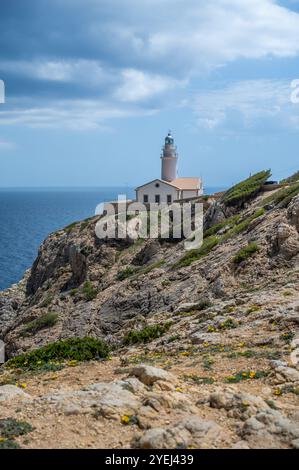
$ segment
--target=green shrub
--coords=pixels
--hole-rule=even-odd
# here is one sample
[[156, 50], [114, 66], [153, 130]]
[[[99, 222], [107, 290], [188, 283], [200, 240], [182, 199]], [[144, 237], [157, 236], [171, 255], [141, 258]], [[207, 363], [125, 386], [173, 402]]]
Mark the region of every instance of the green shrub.
[[235, 264], [239, 264], [247, 259], [260, 250], [260, 247], [254, 242], [253, 242], [249, 244], [244, 248], [238, 251], [234, 258], [234, 262]]
[[15, 420], [15, 419], [8, 418], [6, 419], [0, 419], [0, 435], [2, 438], [11, 439], [28, 433], [33, 431], [34, 429], [29, 423]]
[[190, 265], [196, 261], [207, 255], [214, 247], [218, 245], [219, 241], [219, 238], [215, 236], [210, 236], [204, 240], [202, 246], [198, 249], [188, 251], [176, 264], [175, 267], [185, 267]]
[[53, 343], [47, 345], [43, 347], [10, 359], [6, 364], [6, 367], [11, 368], [24, 368], [33, 369], [38, 366], [54, 361], [72, 360], [81, 361], [86, 361], [96, 359], [106, 359], [109, 354], [109, 349], [106, 343], [99, 339], [88, 337], [83, 338], [71, 338]]
[[252, 215], [243, 220], [238, 223], [231, 229], [221, 237], [221, 242], [225, 241], [230, 238], [243, 232], [247, 230], [252, 221], [265, 214], [265, 210], [264, 208], [260, 208]]
[[243, 181], [234, 186], [226, 192], [223, 197], [223, 201], [228, 205], [232, 206], [237, 205], [237, 206], [242, 205], [249, 200], [258, 194], [262, 187], [271, 175], [271, 170], [267, 170], [258, 173]]
[[50, 312], [43, 315], [29, 323], [24, 326], [21, 331], [21, 336], [26, 336], [31, 334], [33, 335], [39, 331], [43, 329], [52, 327], [53, 326], [57, 323], [59, 316], [57, 313], [54, 313]]
[[296, 182], [299, 181], [299, 171], [296, 172], [292, 175], [289, 177], [285, 179], [280, 182], [281, 184], [290, 183]]
[[135, 269], [131, 267], [128, 267], [123, 270], [119, 272], [118, 273], [116, 277], [117, 277], [117, 280], [122, 281], [135, 274], [136, 274], [136, 269]]
[[0, 441], [0, 450], [5, 449], [20, 449], [20, 445], [12, 439], [8, 439], [2, 438]]
[[222, 323], [221, 322], [220, 329], [223, 330], [233, 329], [237, 328], [238, 325], [236, 321], [231, 318], [229, 318]]
[[286, 207], [293, 198], [294, 197], [298, 194], [299, 194], [299, 183], [297, 183], [285, 188], [283, 188], [263, 200], [264, 207], [265, 206], [270, 204], [279, 205], [282, 207]]
[[83, 286], [82, 291], [82, 292], [85, 297], [85, 298], [87, 301], [91, 301], [95, 299], [96, 298], [98, 294], [98, 290], [94, 288], [91, 282], [90, 281], [86, 281]]
[[240, 220], [241, 216], [240, 214], [233, 216], [219, 223], [214, 225], [208, 229], [204, 232], [204, 238], [206, 238], [212, 235], [213, 235], [217, 234], [220, 230], [227, 226], [231, 226], [234, 225]]
[[[174, 268], [186, 267], [192, 264], [208, 254], [209, 254], [212, 249], [219, 244], [224, 242], [230, 238], [241, 233], [246, 230], [247, 230], [251, 222], [257, 218], [265, 214], [265, 208], [260, 208], [252, 215], [243, 220], [236, 224], [229, 230], [224, 234], [220, 236], [212, 235], [204, 239], [202, 246], [198, 249], [188, 251], [174, 266]], [[240, 220], [236, 218], [235, 220]]]
[[162, 336], [170, 329], [171, 323], [170, 322], [160, 325], [154, 325], [148, 326], [140, 330], [132, 330], [125, 336], [123, 341], [125, 345], [129, 345], [141, 343], [147, 343]]

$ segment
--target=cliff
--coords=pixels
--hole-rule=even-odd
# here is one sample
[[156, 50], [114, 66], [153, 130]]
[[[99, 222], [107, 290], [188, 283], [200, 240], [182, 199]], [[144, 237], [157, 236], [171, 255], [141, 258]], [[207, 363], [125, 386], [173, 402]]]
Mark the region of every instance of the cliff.
[[[100, 240], [94, 235], [97, 217], [77, 223], [49, 236], [42, 245], [34, 265], [20, 284], [0, 294], [0, 337], [5, 341], [8, 358], [69, 338], [93, 337], [103, 340], [111, 349], [110, 361], [63, 363], [56, 370], [2, 369], [0, 393], [0, 408], [3, 416], [12, 417], [15, 407], [8, 408], [7, 403], [21, 403], [21, 416], [39, 431], [32, 431], [29, 444], [18, 438], [23, 447], [74, 447], [72, 432], [80, 416], [81, 436], [74, 446], [105, 447], [237, 447], [299, 447], [298, 406], [299, 367], [289, 358], [298, 335], [299, 313], [299, 188], [296, 184], [273, 191], [261, 191], [265, 174], [254, 181], [235, 188], [210, 204], [205, 214], [205, 230], [203, 247], [186, 253], [183, 241], [147, 240]], [[14, 387], [6, 396], [3, 387], [25, 382], [27, 392], [16, 395]], [[61, 426], [63, 438], [59, 441], [52, 431], [57, 423]], [[128, 432], [123, 436], [123, 426], [128, 426]], [[6, 399], [1, 402], [1, 388]]]

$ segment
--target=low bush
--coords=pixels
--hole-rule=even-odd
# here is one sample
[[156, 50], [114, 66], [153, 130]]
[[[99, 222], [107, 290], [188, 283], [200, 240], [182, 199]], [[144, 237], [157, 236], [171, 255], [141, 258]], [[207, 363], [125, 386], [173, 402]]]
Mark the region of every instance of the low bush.
[[88, 337], [83, 338], [71, 338], [53, 343], [47, 345], [43, 347], [15, 357], [8, 361], [5, 366], [8, 368], [18, 368], [33, 369], [43, 365], [52, 361], [62, 361], [67, 360], [86, 361], [100, 359], [106, 359], [109, 354], [109, 348], [105, 342], [99, 339]]
[[148, 326], [140, 330], [132, 330], [125, 336], [123, 341], [125, 345], [129, 345], [141, 343], [147, 343], [152, 341], [162, 336], [170, 329], [171, 323], [170, 322], [160, 325], [154, 325]]
[[82, 291], [82, 292], [85, 297], [85, 298], [87, 301], [91, 301], [95, 299], [96, 298], [98, 294], [98, 290], [94, 288], [91, 282], [90, 281], [86, 281], [83, 286]]
[[253, 243], [250, 243], [244, 248], [238, 251], [234, 258], [234, 262], [235, 264], [239, 264], [249, 258], [254, 254], [260, 250], [260, 247], [255, 242], [251, 242]]
[[223, 197], [223, 201], [230, 206], [242, 206], [248, 201], [258, 194], [262, 187], [271, 175], [271, 170], [267, 170], [258, 173], [239, 183], [227, 191]]
[[59, 316], [57, 313], [50, 312], [43, 315], [29, 323], [25, 325], [24, 326], [21, 331], [21, 336], [33, 335], [39, 331], [43, 329], [49, 328], [53, 326], [57, 323]]
[[136, 269], [135, 269], [131, 267], [128, 267], [118, 272], [117, 276], [117, 280], [122, 281], [135, 274], [136, 274]]
[[270, 204], [278, 205], [282, 207], [286, 207], [293, 198], [294, 197], [298, 194], [299, 194], [299, 182], [288, 187], [282, 189], [278, 191], [266, 198], [265, 198], [263, 202], [264, 206], [266, 206]]
[[175, 267], [185, 267], [190, 265], [196, 261], [207, 255], [214, 247], [218, 245], [219, 241], [219, 238], [215, 236], [210, 236], [204, 240], [202, 246], [198, 249], [188, 251], [176, 264]]

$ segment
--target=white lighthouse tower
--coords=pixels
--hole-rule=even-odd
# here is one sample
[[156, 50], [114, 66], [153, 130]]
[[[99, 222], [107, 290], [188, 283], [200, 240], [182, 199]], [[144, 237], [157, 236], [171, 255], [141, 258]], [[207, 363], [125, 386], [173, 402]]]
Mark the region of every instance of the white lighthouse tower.
[[161, 180], [169, 182], [174, 181], [177, 177], [177, 166], [178, 158], [177, 149], [174, 143], [174, 139], [170, 130], [165, 140], [165, 144], [162, 150], [163, 150], [161, 157], [162, 166], [161, 171]]
[[165, 139], [165, 143], [162, 150], [161, 161], [161, 179], [155, 179], [136, 188], [136, 201], [145, 204], [149, 204], [153, 203], [158, 204], [162, 203], [171, 204], [175, 201], [184, 201], [198, 197], [203, 194], [203, 185], [201, 179], [197, 177], [178, 177], [177, 165], [178, 161], [178, 155], [176, 146], [174, 144], [174, 139], [170, 130]]

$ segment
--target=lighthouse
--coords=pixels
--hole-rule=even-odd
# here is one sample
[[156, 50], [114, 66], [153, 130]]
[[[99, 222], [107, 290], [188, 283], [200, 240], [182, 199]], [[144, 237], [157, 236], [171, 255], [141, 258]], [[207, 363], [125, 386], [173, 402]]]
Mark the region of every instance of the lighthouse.
[[166, 137], [164, 146], [162, 150], [161, 161], [162, 165], [161, 166], [161, 179], [164, 181], [171, 182], [177, 178], [177, 166], [178, 158], [177, 149], [174, 143], [174, 139], [170, 130]]
[[162, 149], [161, 162], [161, 179], [155, 179], [136, 188], [136, 201], [146, 205], [154, 203], [157, 204], [166, 204], [170, 205], [174, 202], [179, 201], [186, 201], [191, 200], [203, 194], [203, 184], [201, 179], [197, 177], [178, 177], [177, 165], [178, 161], [178, 154], [171, 131], [167, 134], [164, 145]]

